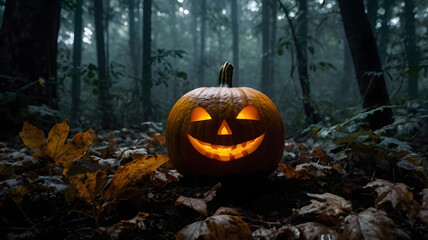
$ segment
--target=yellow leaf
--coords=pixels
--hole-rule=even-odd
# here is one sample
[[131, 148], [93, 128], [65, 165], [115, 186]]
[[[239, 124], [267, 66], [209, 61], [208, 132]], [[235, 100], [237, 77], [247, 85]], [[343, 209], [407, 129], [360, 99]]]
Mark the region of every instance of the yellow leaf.
[[29, 148], [38, 150], [37, 152], [33, 154], [33, 157], [38, 157], [43, 156], [42, 149], [46, 142], [44, 134], [44, 132], [27, 122], [24, 122], [24, 124], [22, 130], [19, 134], [19, 135], [26, 146]]
[[39, 150], [33, 154], [33, 157], [47, 160], [64, 167], [63, 174], [66, 175], [70, 167], [73, 163], [73, 159], [80, 158], [84, 155], [92, 143], [94, 136], [92, 129], [82, 133], [78, 133], [74, 135], [71, 141], [64, 145], [69, 132], [69, 127], [67, 123], [67, 118], [64, 121], [55, 125], [48, 134], [48, 142], [45, 140], [43, 131], [38, 129], [30, 124], [25, 122], [20, 135], [25, 145], [30, 148]]
[[64, 122], [58, 123], [50, 130], [50, 131], [48, 135], [48, 142], [45, 149], [44, 150], [47, 155], [52, 159], [56, 160], [57, 159], [59, 154], [63, 152], [64, 145], [68, 135], [69, 131], [69, 126], [67, 123], [68, 118], [63, 121]]
[[85, 174], [77, 174], [71, 177], [70, 178], [70, 182], [76, 184], [77, 191], [76, 196], [77, 197], [87, 202], [88, 203], [92, 202], [98, 195], [100, 192], [104, 182], [106, 175], [106, 173], [102, 170], [98, 170], [94, 173], [88, 172]]
[[119, 167], [116, 171], [113, 177], [111, 184], [109, 188], [106, 192], [104, 196], [105, 199], [109, 199], [118, 193], [118, 191], [122, 189], [126, 186], [133, 181], [141, 179], [142, 177], [155, 171], [159, 167], [163, 164], [169, 161], [169, 156], [162, 154], [155, 155], [149, 156], [144, 156], [140, 158], [134, 160], [124, 165]]
[[74, 135], [71, 141], [66, 144], [63, 148], [62, 152], [57, 154], [57, 158], [55, 163], [64, 167], [64, 173], [67, 173], [68, 169], [72, 164], [74, 159], [78, 159], [81, 158], [92, 144], [94, 136], [94, 130], [89, 130], [82, 133], [78, 133]]

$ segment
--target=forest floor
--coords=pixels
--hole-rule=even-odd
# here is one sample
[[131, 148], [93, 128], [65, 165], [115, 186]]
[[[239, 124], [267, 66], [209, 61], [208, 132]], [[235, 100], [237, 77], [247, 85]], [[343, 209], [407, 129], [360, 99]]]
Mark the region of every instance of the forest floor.
[[0, 143], [0, 239], [262, 239], [428, 239], [428, 206], [427, 163], [428, 149], [427, 108], [408, 104], [395, 111], [402, 110], [393, 124], [376, 131], [364, 130], [362, 118], [367, 115], [360, 114], [342, 123], [327, 127], [315, 126], [306, 130], [305, 134], [288, 137], [285, 142], [284, 156], [275, 172], [266, 179], [237, 179], [225, 181], [205, 180], [184, 177], [176, 171], [166, 155], [164, 131], [159, 123], [144, 123], [140, 129], [124, 129], [113, 131], [88, 131], [76, 134], [65, 144], [69, 130], [66, 121], [53, 126], [46, 141], [42, 131], [29, 124], [25, 124], [16, 143]]

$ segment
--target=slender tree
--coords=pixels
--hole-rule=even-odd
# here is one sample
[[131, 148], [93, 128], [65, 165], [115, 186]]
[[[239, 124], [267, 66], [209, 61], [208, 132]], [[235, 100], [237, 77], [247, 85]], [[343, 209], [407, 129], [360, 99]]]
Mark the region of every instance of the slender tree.
[[47, 106], [54, 109], [58, 109], [56, 88], [57, 72], [57, 65], [56, 61], [57, 51], [57, 40], [60, 20], [61, 0], [34, 0], [30, 1], [16, 0], [8, 0], [5, 4], [5, 9], [0, 39], [0, 116], [0, 139], [6, 139], [11, 136], [15, 136], [22, 127], [23, 121], [27, 120], [46, 130], [58, 119], [41, 118], [39, 113], [29, 114], [28, 105]]
[[270, 75], [271, 75], [270, 68], [269, 64], [270, 64], [270, 17], [270, 6], [271, 0], [262, 0], [262, 57], [262, 61], [261, 78], [260, 85], [261, 83], [260, 89], [271, 98], [273, 97], [273, 87]]
[[151, 7], [152, 3], [152, 0], [144, 0], [143, 9], [143, 62], [142, 70], [143, 78], [142, 90], [143, 114], [143, 120], [148, 121], [152, 119], [152, 112], [151, 93], [151, 89], [153, 85], [151, 78], [151, 29], [151, 15], [152, 11]]
[[384, 13], [381, 17], [381, 25], [379, 29], [379, 40], [378, 42], [379, 54], [381, 61], [384, 65], [387, 55], [387, 53], [386, 53], [389, 37], [389, 21], [391, 18], [392, 8], [394, 1], [395, 0], [383, 0], [382, 7], [384, 9]]
[[74, 28], [73, 51], [73, 65], [71, 93], [72, 97], [72, 110], [71, 112], [72, 120], [76, 121], [79, 115], [80, 101], [81, 85], [80, 72], [82, 53], [82, 35], [83, 29], [82, 12], [83, 14], [82, 8], [82, 4], [83, 0], [77, 0], [76, 2], [74, 14]]
[[270, 60], [269, 66], [270, 78], [271, 78], [270, 82], [272, 82], [272, 85], [275, 86], [275, 75], [274, 77], [275, 70], [274, 66], [275, 66], [274, 62], [274, 58], [277, 48], [276, 50], [277, 44], [276, 46], [277, 40], [277, 22], [278, 2], [275, 0], [271, 0], [271, 29], [270, 34], [271, 32], [270, 41], [270, 55], [269, 62]]
[[377, 0], [366, 0], [366, 4], [365, 5], [366, 7], [368, 20], [372, 29], [373, 33], [377, 32], [376, 31], [376, 27], [377, 13], [379, 7], [378, 2]]
[[238, 10], [238, 0], [231, 0], [231, 14], [232, 20], [233, 50], [233, 63], [235, 67], [234, 76], [235, 85], [239, 87], [239, 31]]
[[198, 74], [199, 83], [198, 81], [199, 86], [203, 86], [204, 85], [205, 59], [206, 36], [206, 22], [207, 8], [207, 4], [206, 0], [200, 0], [200, 5], [201, 3], [200, 9], [201, 23], [200, 30], [201, 28], [200, 35], [200, 48], [199, 53], [200, 53]]
[[295, 29], [288, 12], [287, 8], [279, 1], [280, 5], [284, 12], [287, 20], [290, 26], [291, 31], [294, 45], [296, 50], [298, 70], [299, 76], [299, 81], [302, 91], [302, 96], [304, 110], [307, 123], [318, 123], [321, 119], [320, 115], [315, 105], [313, 100], [311, 99], [309, 78], [308, 69], [307, 55], [306, 51], [307, 27], [307, 4], [306, 0], [299, 0], [299, 16], [302, 15], [306, 16], [299, 19], [300, 28], [299, 33], [299, 38]]
[[95, 24], [96, 47], [97, 51], [98, 72], [98, 76], [99, 98], [99, 105], [102, 112], [102, 118], [101, 116], [102, 124], [103, 128], [111, 128], [112, 120], [111, 122], [112, 112], [109, 96], [109, 86], [107, 78], [107, 68], [105, 46], [104, 36], [103, 13], [103, 9], [102, 0], [94, 0]]
[[407, 62], [409, 70], [408, 83], [408, 95], [412, 98], [416, 98], [418, 94], [418, 78], [416, 68], [418, 64], [418, 58], [416, 42], [415, 21], [415, 17], [414, 10], [415, 8], [413, 0], [405, 0], [404, 15], [405, 21], [405, 46]]
[[198, 0], [192, 0], [191, 10], [192, 18], [191, 26], [193, 49], [193, 61], [195, 67], [196, 65], [199, 69], [198, 58], [198, 40], [197, 29], [198, 9]]
[[[382, 106], [390, 105], [389, 98], [385, 83], [381, 64], [378, 53], [374, 36], [367, 17], [364, 11], [364, 5], [363, 0], [338, 0], [343, 23], [348, 42], [351, 50], [351, 54], [353, 59], [356, 76], [363, 101], [363, 108], [370, 109]], [[392, 112], [391, 108], [385, 108], [375, 112], [366, 119], [371, 129], [377, 129], [392, 122]]]
[[[129, 33], [129, 42], [130, 58], [131, 66], [133, 73], [133, 78], [138, 78], [138, 70], [139, 66], [137, 64], [138, 55], [137, 54], [137, 31], [135, 25], [135, 0], [128, 0], [128, 5], [129, 17], [128, 22], [129, 20], [129, 29], [128, 27]], [[137, 88], [133, 90], [137, 90], [139, 88]]]

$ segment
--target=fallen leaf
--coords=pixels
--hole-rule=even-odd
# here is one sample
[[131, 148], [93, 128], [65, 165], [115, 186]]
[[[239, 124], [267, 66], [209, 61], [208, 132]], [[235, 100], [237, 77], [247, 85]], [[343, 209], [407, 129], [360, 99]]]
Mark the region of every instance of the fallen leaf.
[[215, 216], [209, 217], [202, 221], [195, 222], [186, 226], [176, 234], [176, 240], [211, 239], [219, 239], [238, 240], [253, 239], [251, 230], [248, 225], [248, 224], [243, 221], [241, 217], [225, 215], [219, 215]]
[[354, 240], [367, 239], [395, 239], [394, 234], [394, 223], [387, 215], [384, 211], [373, 208], [369, 208], [356, 215], [352, 214], [346, 217], [343, 222], [341, 226], [341, 230], [340, 239]]
[[428, 210], [428, 188], [424, 188], [421, 192], [420, 194], [422, 195], [422, 208]]
[[257, 240], [272, 239], [274, 239], [275, 233], [276, 232], [269, 229], [263, 228], [265, 227], [260, 227], [252, 233], [253, 238]]
[[106, 174], [103, 170], [99, 170], [93, 173], [89, 172], [85, 174], [77, 174], [73, 176], [69, 177], [71, 183], [75, 183], [77, 191], [76, 196], [77, 197], [87, 202], [88, 203], [92, 202], [99, 194], [101, 191], [104, 184], [103, 184], [105, 180]]
[[216, 193], [221, 187], [222, 186], [220, 182], [215, 185], [208, 191], [204, 193], [204, 200], [207, 202], [211, 201], [216, 195]]
[[316, 198], [317, 200], [311, 199], [311, 204], [304, 206], [299, 209], [293, 209], [293, 218], [300, 217], [307, 214], [313, 213], [317, 214], [317, 217], [323, 221], [332, 224], [336, 224], [340, 223], [347, 214], [352, 210], [352, 206], [350, 202], [339, 196], [330, 193], [318, 194], [310, 194], [309, 192], [308, 196]]
[[56, 164], [65, 167], [63, 172], [65, 176], [73, 163], [73, 159], [79, 159], [85, 154], [87, 150], [92, 144], [94, 136], [94, 132], [91, 130], [87, 131], [82, 133], [78, 133], [74, 135], [70, 142], [65, 145], [62, 152], [55, 154], [59, 158], [55, 158]]
[[300, 235], [303, 236], [303, 239], [308, 240], [324, 240], [322, 239], [334, 240], [339, 239], [339, 235], [337, 231], [332, 228], [326, 226], [322, 224], [314, 222], [308, 222], [306, 223], [300, 224], [295, 227], [300, 230]]
[[332, 167], [328, 166], [324, 166], [319, 164], [315, 162], [311, 162], [309, 163], [305, 163], [297, 165], [295, 169], [297, 171], [304, 171], [310, 175], [315, 177], [317, 178], [321, 177], [325, 177], [327, 174], [331, 173]]
[[43, 146], [46, 144], [45, 136], [43, 131], [28, 123], [29, 122], [24, 122], [22, 130], [19, 134], [24, 143], [28, 148], [35, 149], [38, 151], [33, 154], [33, 157], [38, 158], [45, 156], [44, 152], [42, 150]]
[[163, 187], [172, 182], [178, 181], [181, 176], [182, 176], [177, 170], [173, 169], [166, 169], [164, 168], [159, 171], [156, 170], [152, 175], [151, 174], [150, 180], [155, 187]]
[[282, 176], [286, 179], [291, 180], [289, 179], [304, 180], [309, 180], [310, 178], [309, 174], [305, 171], [296, 171], [294, 167], [290, 165], [286, 164], [282, 165], [282, 164], [278, 166], [277, 171], [277, 175], [278, 177], [282, 177]]
[[63, 166], [63, 174], [66, 175], [70, 166], [73, 164], [74, 159], [78, 159], [81, 158], [92, 144], [94, 136], [94, 132], [90, 130], [82, 133], [78, 133], [74, 135], [71, 141], [65, 144], [69, 131], [69, 127], [67, 123], [67, 118], [64, 121], [55, 125], [50, 131], [48, 135], [48, 141], [45, 140], [43, 131], [24, 121], [23, 129], [19, 134], [25, 145], [32, 149], [36, 149], [37, 151], [32, 157], [44, 159], [53, 162], [57, 165]]
[[391, 203], [393, 208], [395, 209], [399, 207], [410, 212], [414, 217], [418, 214], [420, 209], [420, 205], [414, 200], [412, 192], [408, 190], [408, 188], [405, 184], [401, 183], [397, 183], [395, 184], [385, 180], [381, 179], [376, 180], [371, 182], [364, 187], [369, 187], [375, 190], [378, 194], [375, 200], [375, 207], [377, 208], [381, 207], [384, 203], [389, 202]]
[[149, 215], [148, 213], [140, 212], [133, 218], [128, 220], [122, 220], [119, 222], [111, 226], [107, 227], [99, 227], [98, 230], [107, 237], [111, 239], [133, 239], [135, 233], [137, 229], [145, 230], [146, 228], [144, 221]]
[[288, 225], [284, 225], [279, 228], [276, 235], [277, 239], [298, 240], [299, 238], [300, 240], [300, 230], [295, 226]]
[[150, 133], [151, 135], [154, 139], [156, 143], [160, 145], [164, 145], [166, 141], [165, 140], [165, 135], [163, 135], [159, 133]]
[[144, 156], [140, 158], [134, 160], [118, 168], [113, 176], [112, 181], [109, 187], [103, 196], [104, 199], [109, 199], [116, 195], [119, 191], [125, 187], [133, 181], [140, 180], [144, 176], [153, 172], [159, 167], [166, 162], [169, 161], [169, 156], [161, 154], [156, 155], [148, 156]]
[[216, 212], [212, 215], [230, 215], [237, 216], [241, 215], [238, 209], [229, 207], [221, 207], [216, 210]]
[[65, 142], [67, 138], [69, 131], [69, 126], [67, 123], [68, 118], [63, 121], [63, 122], [55, 124], [53, 128], [50, 131], [48, 135], [48, 141], [43, 150], [51, 159], [57, 160], [64, 152]]
[[180, 207], [180, 206], [184, 206], [192, 209], [200, 213], [205, 216], [207, 216], [207, 205], [205, 200], [204, 199], [192, 198], [181, 196], [176, 200], [174, 205]]
[[332, 193], [317, 194], [307, 193], [308, 196], [311, 197], [315, 198], [324, 202], [327, 204], [331, 205], [336, 207], [344, 212], [349, 212], [352, 210], [352, 206], [351, 202], [337, 195], [331, 194]]

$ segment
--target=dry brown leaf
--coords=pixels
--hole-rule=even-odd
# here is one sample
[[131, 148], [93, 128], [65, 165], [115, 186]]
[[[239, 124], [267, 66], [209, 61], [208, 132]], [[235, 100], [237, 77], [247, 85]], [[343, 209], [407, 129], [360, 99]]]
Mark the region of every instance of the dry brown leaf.
[[408, 188], [405, 184], [401, 183], [397, 183], [395, 184], [382, 179], [378, 179], [369, 183], [364, 187], [369, 187], [375, 190], [379, 194], [375, 200], [375, 204], [376, 208], [381, 207], [384, 203], [389, 202], [391, 203], [393, 208], [395, 209], [399, 207], [410, 212], [414, 217], [418, 214], [420, 209], [420, 205], [414, 200], [412, 192], [408, 190]]
[[279, 165], [277, 169], [277, 174], [279, 177], [284, 176], [284, 178], [290, 180], [288, 179], [305, 180], [309, 180], [310, 178], [309, 174], [307, 172], [303, 171], [296, 171], [294, 167], [290, 165], [286, 164], [282, 165]]
[[175, 206], [179, 206], [177, 207], [184, 206], [190, 208], [200, 213], [205, 216], [207, 216], [207, 205], [205, 200], [204, 199], [192, 198], [181, 196], [175, 201]]
[[48, 135], [48, 141], [45, 140], [43, 131], [26, 122], [24, 122], [23, 128], [19, 135], [27, 147], [38, 150], [37, 152], [33, 154], [33, 157], [45, 159], [53, 162], [57, 165], [64, 166], [63, 174], [66, 175], [69, 167], [73, 164], [73, 160], [81, 158], [92, 144], [94, 136], [94, 132], [90, 130], [82, 133], [78, 133], [74, 135], [71, 141], [65, 144], [69, 131], [69, 127], [67, 123], [67, 118], [64, 121], [55, 125], [50, 131]]
[[122, 220], [119, 222], [111, 226], [107, 227], [99, 227], [98, 230], [107, 237], [111, 239], [133, 239], [135, 231], [138, 229], [145, 230], [146, 228], [144, 221], [149, 215], [148, 213], [140, 212], [133, 218], [128, 220]]
[[151, 174], [150, 180], [155, 187], [163, 187], [172, 182], [177, 182], [182, 175], [176, 170], [174, 169], [166, 169], [164, 168], [159, 171], [156, 170], [152, 175]]
[[208, 191], [204, 193], [204, 200], [207, 202], [211, 201], [216, 195], [216, 192], [220, 189], [222, 185], [221, 186], [221, 182], [220, 182], [215, 185]]
[[424, 188], [421, 192], [420, 194], [422, 195], [422, 208], [428, 210], [428, 188]]
[[217, 239], [240, 240], [253, 239], [251, 230], [248, 225], [248, 224], [243, 221], [241, 217], [225, 215], [219, 215], [215, 216], [209, 217], [202, 221], [195, 222], [186, 226], [176, 234], [176, 240], [188, 240], [199, 239], [212, 240]]
[[288, 225], [284, 225], [279, 228], [276, 235], [277, 239], [297, 240], [300, 239], [300, 234], [301, 236], [300, 230], [295, 226]]
[[326, 166], [313, 162], [309, 162], [311, 163], [305, 163], [297, 165], [295, 169], [297, 171], [304, 171], [308, 173], [310, 175], [317, 178], [321, 177], [325, 177], [327, 174], [331, 173], [332, 167], [328, 166]]
[[93, 173], [89, 172], [85, 174], [78, 174], [70, 177], [70, 182], [75, 184], [77, 190], [76, 197], [80, 198], [88, 203], [92, 202], [99, 194], [103, 186], [104, 181], [106, 176], [106, 174], [103, 170], [99, 170]]
[[216, 210], [216, 212], [212, 215], [230, 215], [237, 216], [241, 215], [238, 209], [229, 207], [221, 207]]
[[144, 176], [153, 172], [159, 167], [166, 162], [169, 161], [169, 156], [161, 154], [155, 155], [142, 157], [134, 160], [124, 165], [119, 167], [116, 171], [112, 179], [111, 185], [105, 193], [103, 197], [105, 199], [109, 199], [116, 195], [122, 189], [132, 182], [132, 181], [139, 180]]
[[163, 135], [159, 133], [150, 133], [151, 135], [154, 139], [156, 143], [160, 145], [164, 145], [166, 141], [165, 140], [165, 135]]
[[351, 202], [337, 195], [335, 195], [330, 193], [318, 194], [307, 193], [308, 196], [322, 201], [326, 203], [327, 204], [334, 206], [341, 210], [343, 212], [349, 212], [352, 210], [352, 206]]
[[339, 239], [339, 235], [337, 231], [332, 228], [326, 226], [322, 224], [314, 222], [309, 222], [301, 224], [300, 224], [295, 227], [300, 230], [300, 235], [303, 236], [303, 239], [308, 240], [320, 240], [325, 239], [334, 240]]
[[252, 233], [253, 238], [256, 240], [274, 239], [275, 233], [276, 235], [276, 231], [274, 228], [273, 230], [267, 229], [263, 227], [260, 227]]
[[332, 224], [337, 224], [341, 222], [345, 215], [346, 215], [352, 210], [352, 206], [350, 202], [339, 196], [330, 193], [318, 194], [310, 194], [309, 192], [308, 196], [316, 198], [317, 200], [312, 199], [310, 204], [303, 207], [299, 209], [293, 209], [293, 218], [296, 218], [306, 214], [313, 213], [317, 214], [319, 219]]
[[393, 227], [394, 227], [394, 223], [387, 215], [384, 211], [373, 208], [369, 208], [364, 211], [356, 215], [352, 214], [346, 217], [342, 223], [341, 230], [340, 239], [352, 240], [369, 239], [386, 239], [391, 240], [395, 239]]

